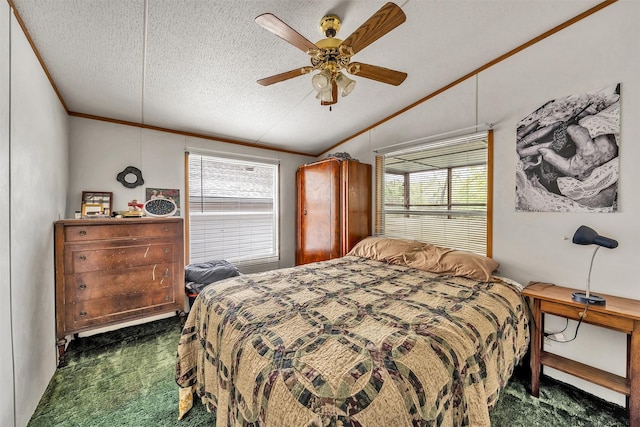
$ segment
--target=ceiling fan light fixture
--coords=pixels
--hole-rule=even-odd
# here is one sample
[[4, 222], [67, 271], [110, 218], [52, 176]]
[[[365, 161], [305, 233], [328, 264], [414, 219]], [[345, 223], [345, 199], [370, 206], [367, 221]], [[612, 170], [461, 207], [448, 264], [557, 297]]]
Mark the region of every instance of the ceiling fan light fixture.
[[315, 90], [320, 93], [328, 91], [330, 92], [331, 88], [331, 80], [332, 78], [331, 73], [328, 69], [324, 69], [317, 74], [312, 77], [312, 85]]
[[353, 79], [351, 79], [340, 72], [336, 76], [335, 80], [337, 84], [341, 91], [341, 97], [345, 97], [348, 95], [354, 90], [356, 83]]

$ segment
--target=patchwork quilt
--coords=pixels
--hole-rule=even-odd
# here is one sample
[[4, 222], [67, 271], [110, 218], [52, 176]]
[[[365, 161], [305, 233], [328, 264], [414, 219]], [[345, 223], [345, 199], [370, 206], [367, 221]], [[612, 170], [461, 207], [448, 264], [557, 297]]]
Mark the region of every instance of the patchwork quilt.
[[217, 426], [402, 426], [423, 425], [488, 426], [490, 409], [528, 348], [529, 335], [528, 312], [519, 288], [510, 282], [493, 278], [485, 282], [430, 272], [354, 256], [268, 272], [239, 276], [213, 283], [203, 290], [193, 305], [179, 341], [175, 380], [180, 388], [180, 418], [190, 409], [194, 394], [215, 414]]

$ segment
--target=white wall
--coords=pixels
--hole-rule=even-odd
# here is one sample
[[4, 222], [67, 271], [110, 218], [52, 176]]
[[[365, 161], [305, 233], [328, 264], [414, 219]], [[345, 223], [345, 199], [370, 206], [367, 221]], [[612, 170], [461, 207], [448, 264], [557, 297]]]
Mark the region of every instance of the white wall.
[[10, 198], [10, 163], [9, 158], [10, 148], [10, 107], [9, 103], [10, 81], [10, 11], [7, 2], [0, 2], [0, 164], [0, 324], [0, 342], [11, 345], [0, 345], [0, 375], [5, 386], [0, 388], [0, 425], [5, 426], [14, 425], [14, 392], [11, 309], [10, 242], [9, 202]]
[[[278, 159], [280, 163], [280, 227], [281, 233], [280, 246], [281, 258], [279, 267], [287, 267], [295, 264], [295, 172], [298, 166], [314, 159], [310, 157], [289, 154], [214, 141], [88, 119], [75, 117], [70, 117], [70, 167], [69, 200], [67, 207], [67, 216], [72, 218], [73, 212], [80, 209], [82, 190], [101, 191], [110, 191], [114, 193], [113, 210], [127, 210], [127, 203], [133, 199], [145, 201], [145, 187], [168, 188], [180, 188], [180, 198], [184, 201], [184, 153], [186, 149], [222, 154], [246, 155], [258, 158]], [[135, 166], [141, 170], [145, 183], [134, 189], [128, 189], [116, 180], [116, 175], [128, 166]]]
[[[10, 329], [11, 336], [2, 339], [3, 346], [1, 352], [3, 385], [0, 424], [23, 426], [27, 424], [56, 367], [54, 296], [53, 223], [63, 216], [66, 200], [68, 169], [68, 122], [67, 115], [14, 16], [10, 15], [6, 3], [2, 2], [1, 49], [1, 125], [0, 197], [3, 201], [0, 216], [0, 271], [3, 335]], [[5, 318], [8, 312], [11, 320]]]
[[[640, 177], [637, 161], [640, 157], [640, 60], [637, 44], [640, 34], [637, 19], [640, 15], [640, 2], [633, 0], [620, 1], [502, 62], [425, 103], [334, 150], [349, 152], [361, 161], [374, 162], [372, 150], [388, 145], [488, 122], [494, 123], [494, 220], [493, 257], [501, 263], [500, 272], [525, 284], [531, 281], [545, 281], [584, 290], [592, 247], [571, 245], [571, 236], [581, 223], [590, 226], [603, 235], [617, 239], [621, 245], [615, 250], [600, 249], [594, 263], [591, 285], [593, 291], [631, 298], [640, 299], [640, 192], [637, 187]], [[601, 88], [622, 82], [622, 102], [619, 193], [619, 212], [606, 214], [562, 213], [524, 213], [515, 211], [515, 130], [518, 121], [548, 100]], [[582, 324], [576, 341], [565, 344], [553, 343], [549, 350], [621, 375], [625, 376], [626, 335]], [[544, 372], [619, 404], [624, 404], [624, 396], [549, 368], [545, 368]], [[565, 325], [563, 320], [548, 315], [547, 329], [559, 330]], [[576, 322], [570, 322], [566, 335], [572, 337]], [[451, 78], [461, 74], [466, 70], [456, 70]]]

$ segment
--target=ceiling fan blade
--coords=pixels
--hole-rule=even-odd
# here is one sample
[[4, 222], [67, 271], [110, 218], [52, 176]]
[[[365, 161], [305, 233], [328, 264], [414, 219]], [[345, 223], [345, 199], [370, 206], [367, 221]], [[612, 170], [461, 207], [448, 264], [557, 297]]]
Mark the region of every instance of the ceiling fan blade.
[[333, 81], [332, 79], [332, 101], [321, 101], [321, 105], [324, 106], [336, 104], [338, 100], [338, 88], [337, 84], [334, 79]]
[[303, 51], [306, 52], [312, 49], [317, 49], [317, 46], [289, 26], [274, 15], [270, 13], [265, 13], [255, 18], [255, 22], [272, 33]]
[[357, 53], [395, 28], [406, 21], [406, 16], [400, 7], [391, 2], [387, 3], [366, 21], [347, 38], [341, 44], [353, 48], [353, 54]]
[[355, 62], [350, 64], [347, 70], [350, 74], [371, 79], [396, 86], [400, 85], [407, 78], [407, 73], [402, 72], [378, 66]]
[[298, 69], [292, 70], [282, 73], [265, 78], [256, 81], [261, 85], [266, 86], [286, 80], [306, 74], [310, 72], [311, 67], [303, 67]]

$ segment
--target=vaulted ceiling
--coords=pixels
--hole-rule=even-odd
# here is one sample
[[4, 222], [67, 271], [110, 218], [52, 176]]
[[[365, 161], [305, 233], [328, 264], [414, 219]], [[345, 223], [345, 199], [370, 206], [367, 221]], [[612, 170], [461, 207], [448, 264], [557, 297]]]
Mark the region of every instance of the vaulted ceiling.
[[259, 79], [309, 65], [309, 55], [255, 23], [256, 16], [269, 11], [313, 43], [323, 38], [319, 24], [323, 16], [335, 13], [343, 22], [337, 38], [345, 39], [386, 3], [378, 0], [108, 0], [10, 0], [70, 114], [95, 116], [300, 153], [319, 154], [494, 60], [599, 4], [600, 0], [407, 0], [397, 2], [407, 16], [405, 22], [355, 55], [353, 60], [405, 72], [409, 75], [399, 87], [356, 76], [356, 88], [349, 96], [340, 98], [330, 109], [316, 99], [309, 74], [267, 86], [256, 84]]

